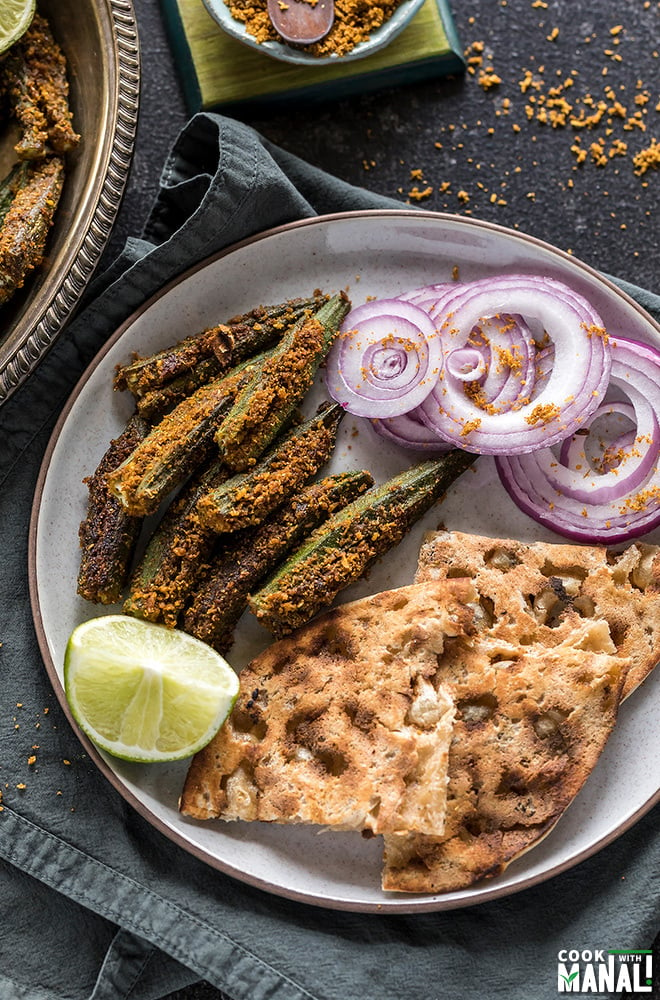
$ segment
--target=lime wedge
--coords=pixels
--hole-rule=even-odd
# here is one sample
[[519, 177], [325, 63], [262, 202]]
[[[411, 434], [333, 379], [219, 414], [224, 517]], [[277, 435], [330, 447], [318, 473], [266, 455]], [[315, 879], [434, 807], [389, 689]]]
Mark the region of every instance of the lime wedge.
[[35, 13], [35, 0], [3, 0], [0, 4], [0, 53], [4, 52], [22, 36], [29, 26]]
[[191, 756], [211, 740], [231, 711], [239, 690], [238, 676], [224, 658], [209, 646], [181, 631], [122, 615], [108, 615], [92, 619], [76, 627], [68, 640], [64, 663], [65, 692], [75, 720], [94, 743], [111, 754], [126, 760], [149, 762], [173, 760]]

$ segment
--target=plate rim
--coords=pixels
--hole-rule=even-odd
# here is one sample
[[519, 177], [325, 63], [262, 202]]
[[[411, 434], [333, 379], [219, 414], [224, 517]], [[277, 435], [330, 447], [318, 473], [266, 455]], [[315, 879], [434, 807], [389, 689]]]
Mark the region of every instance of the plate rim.
[[[101, 258], [121, 203], [128, 178], [137, 131], [140, 87], [140, 58], [137, 22], [132, 0], [101, 0], [94, 3], [95, 13], [108, 55], [110, 72], [107, 87], [105, 116], [113, 127], [105, 130], [101, 147], [98, 167], [87, 183], [94, 193], [88, 225], [66, 249], [64, 277], [58, 286], [49, 291], [40, 307], [38, 315], [3, 359], [0, 345], [0, 407], [10, 398], [40, 363], [59, 335], [79, 304], [81, 297]], [[22, 313], [16, 322], [21, 324]]]
[[40, 605], [36, 568], [39, 513], [53, 454], [63, 428], [84, 386], [105, 356], [136, 320], [172, 289], [200, 271], [241, 249], [301, 228], [328, 226], [338, 222], [370, 218], [406, 218], [430, 222], [448, 222], [513, 237], [547, 251], [599, 281], [636, 311], [654, 330], [660, 342], [660, 324], [639, 303], [607, 276], [580, 259], [532, 235], [477, 218], [426, 210], [393, 208], [337, 212], [292, 221], [258, 232], [205, 257], [168, 281], [134, 310], [114, 331], [89, 363], [71, 391], [53, 428], [41, 461], [32, 503], [28, 534], [28, 579], [31, 613], [41, 657], [56, 697], [75, 734], [102, 775], [132, 808], [153, 827], [199, 861], [243, 883], [279, 897], [335, 911], [379, 913], [385, 915], [447, 911], [466, 908], [510, 896], [554, 878], [598, 853], [629, 830], [660, 801], [660, 788], [615, 828], [570, 857], [512, 886], [484, 883], [479, 885], [479, 898], [448, 899], [446, 894], [414, 894], [410, 896], [386, 896], [379, 902], [340, 900], [313, 896], [295, 888], [276, 886], [266, 880], [242, 871], [232, 864], [212, 856], [202, 847], [192, 843], [158, 816], [133, 793], [113, 770], [102, 753], [81, 731], [71, 713], [56, 666], [51, 657]]

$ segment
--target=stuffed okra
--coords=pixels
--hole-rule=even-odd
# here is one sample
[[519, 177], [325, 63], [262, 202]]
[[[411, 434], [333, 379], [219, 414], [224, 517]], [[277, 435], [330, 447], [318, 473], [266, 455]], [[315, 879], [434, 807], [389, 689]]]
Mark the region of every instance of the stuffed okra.
[[201, 522], [218, 532], [236, 531], [259, 524], [282, 503], [309, 481], [328, 460], [335, 446], [337, 431], [344, 414], [340, 404], [331, 403], [323, 405], [314, 416], [296, 427], [276, 443], [256, 466], [248, 472], [236, 474], [201, 499], [197, 508]]
[[125, 614], [175, 627], [179, 616], [205, 567], [211, 554], [216, 537], [215, 531], [201, 524], [196, 508], [199, 499], [227, 478], [228, 473], [221, 461], [214, 456], [191, 478], [168, 509], [150, 538], [144, 553], [131, 577], [128, 595], [123, 607]]
[[324, 299], [320, 294], [313, 297], [293, 299], [273, 306], [260, 306], [243, 315], [234, 317], [197, 335], [188, 337], [165, 349], [149, 356], [136, 358], [131, 362], [118, 368], [114, 381], [114, 387], [120, 390], [129, 389], [136, 398], [139, 411], [146, 415], [150, 409], [163, 409], [165, 405], [175, 403], [198, 386], [272, 346], [309, 310], [319, 307]]
[[72, 115], [69, 107], [65, 57], [54, 39], [47, 20], [36, 13], [29, 27], [22, 37], [9, 51], [1, 70], [13, 113], [21, 131], [15, 150], [20, 159], [36, 159], [46, 156], [48, 152], [65, 153], [75, 148], [79, 139], [72, 126]]
[[107, 488], [107, 475], [132, 453], [146, 435], [148, 427], [141, 418], [133, 416], [120, 436], [112, 441], [93, 475], [85, 480], [88, 490], [88, 503], [86, 517], [79, 529], [81, 556], [77, 589], [79, 595], [92, 603], [115, 604], [120, 598], [142, 522], [141, 518], [128, 515], [116, 497]]
[[249, 469], [277, 436], [313, 383], [318, 369], [336, 336], [341, 322], [350, 308], [350, 302], [344, 293], [339, 293], [314, 312], [304, 316], [285, 336], [273, 351], [261, 369], [242, 388], [216, 435], [216, 441], [222, 456], [229, 467], [239, 472]]
[[259, 363], [261, 359], [253, 359], [201, 388], [183, 400], [155, 426], [134, 453], [108, 477], [109, 488], [118, 498], [128, 512], [135, 515], [146, 515], [154, 512], [167, 494], [205, 461], [214, 451], [213, 436], [218, 425], [228, 411], [235, 396], [244, 380], [249, 377], [250, 365]]
[[4, 213], [0, 227], [0, 305], [4, 304], [20, 288], [31, 271], [40, 266], [43, 260], [46, 241], [61, 194], [64, 177], [64, 163], [60, 157], [52, 156], [32, 164], [24, 171], [17, 173], [13, 182], [13, 196]]
[[475, 460], [477, 455], [453, 449], [436, 460], [423, 463], [372, 489], [331, 518], [302, 544], [249, 601], [249, 607], [261, 623], [276, 637], [281, 637], [309, 620], [319, 611], [330, 605], [340, 591], [360, 578], [375, 559], [399, 543], [409, 529]]
[[241, 533], [233, 543], [221, 546], [183, 618], [184, 630], [210, 644], [220, 652], [226, 652], [232, 644], [234, 628], [247, 605], [249, 594], [278, 563], [313, 530], [333, 513], [351, 502], [372, 485], [373, 479], [367, 471], [357, 471], [332, 475], [306, 486], [287, 503], [277, 509], [260, 527]]

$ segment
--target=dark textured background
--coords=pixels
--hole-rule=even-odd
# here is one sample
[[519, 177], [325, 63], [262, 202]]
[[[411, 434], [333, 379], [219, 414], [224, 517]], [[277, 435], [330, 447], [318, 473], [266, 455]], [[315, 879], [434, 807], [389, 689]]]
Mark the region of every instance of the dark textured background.
[[[633, 157], [660, 137], [660, 2], [652, 0], [452, 0], [455, 19], [464, 48], [481, 59], [464, 77], [406, 86], [318, 107], [294, 106], [267, 119], [246, 119], [274, 142], [350, 182], [431, 210], [465, 213], [520, 230], [569, 251], [592, 266], [658, 291], [660, 287], [660, 168], [637, 175]], [[143, 85], [137, 146], [129, 185], [107, 255], [112, 257], [128, 235], [137, 235], [156, 191], [159, 171], [170, 145], [188, 117], [156, 0], [134, 0], [141, 40]], [[173, 994], [167, 1000], [219, 1000], [223, 995], [205, 983]], [[571, 124], [570, 117], [598, 114], [601, 118], [590, 127]], [[541, 109], [566, 113], [566, 120], [539, 121]], [[501, 81], [488, 88], [478, 75], [483, 68]], [[583, 163], [577, 162], [576, 143], [587, 153]]]
[[[660, 271], [659, 215], [660, 169], [636, 177], [633, 154], [660, 137], [660, 3], [649, 0], [452, 0], [456, 24], [465, 50], [477, 42], [484, 44], [484, 66], [491, 66], [502, 82], [488, 91], [479, 83], [478, 72], [456, 79], [421, 83], [311, 108], [295, 105], [267, 119], [248, 120], [271, 140], [347, 180], [401, 200], [405, 205], [413, 186], [433, 193], [416, 203], [427, 209], [463, 213], [522, 230], [571, 252], [590, 264], [643, 285], [656, 286]], [[118, 248], [127, 234], [135, 234], [155, 192], [160, 165], [187, 114], [160, 14], [158, 0], [135, 0], [142, 49], [143, 79], [139, 133], [131, 179], [110, 249]], [[586, 101], [613, 103], [604, 96], [608, 85], [627, 113], [625, 118], [604, 116], [596, 128], [555, 126], [528, 119], [529, 97], [539, 100], [572, 75], [574, 83], [562, 92], [575, 111], [585, 113]], [[593, 142], [603, 145], [608, 164], [599, 167], [589, 156], [580, 166], [572, 149], [577, 139], [587, 152]], [[544, 82], [542, 90], [520, 90], [527, 71]], [[626, 155], [610, 156], [616, 140], [627, 145]], [[641, 127], [628, 122], [637, 111]]]

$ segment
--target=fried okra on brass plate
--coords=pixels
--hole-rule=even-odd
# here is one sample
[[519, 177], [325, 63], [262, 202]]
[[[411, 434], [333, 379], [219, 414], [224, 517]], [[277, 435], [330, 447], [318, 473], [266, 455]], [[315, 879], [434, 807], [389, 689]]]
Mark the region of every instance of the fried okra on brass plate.
[[18, 127], [19, 137], [13, 149], [17, 160], [0, 185], [0, 306], [10, 300], [25, 284], [33, 272], [44, 264], [48, 236], [55, 218], [64, 184], [66, 157], [77, 147], [80, 137], [74, 130], [68, 98], [67, 62], [54, 38], [47, 20], [36, 13], [28, 29], [8, 51], [0, 63], [0, 97], [6, 97], [8, 109], [8, 124]]

